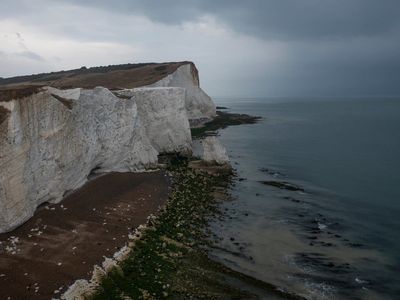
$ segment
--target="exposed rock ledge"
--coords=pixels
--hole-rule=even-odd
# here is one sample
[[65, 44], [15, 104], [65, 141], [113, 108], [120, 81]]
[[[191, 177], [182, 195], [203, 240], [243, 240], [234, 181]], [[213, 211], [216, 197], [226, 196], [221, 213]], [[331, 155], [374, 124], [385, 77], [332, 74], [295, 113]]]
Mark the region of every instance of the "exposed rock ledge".
[[117, 171], [136, 171], [156, 167], [158, 153], [180, 153], [186, 156], [192, 152], [189, 119], [209, 119], [215, 115], [215, 106], [212, 101], [199, 87], [197, 73], [193, 72], [192, 64], [183, 64], [173, 73], [150, 86], [113, 92], [101, 86], [91, 89], [76, 88], [63, 90], [52, 87], [46, 87], [29, 89], [23, 88], [22, 98], [18, 96], [18, 92], [4, 92], [0, 98], [0, 232], [9, 231], [30, 218], [39, 205], [46, 202], [59, 202], [67, 192], [77, 189], [84, 184], [91, 173]]

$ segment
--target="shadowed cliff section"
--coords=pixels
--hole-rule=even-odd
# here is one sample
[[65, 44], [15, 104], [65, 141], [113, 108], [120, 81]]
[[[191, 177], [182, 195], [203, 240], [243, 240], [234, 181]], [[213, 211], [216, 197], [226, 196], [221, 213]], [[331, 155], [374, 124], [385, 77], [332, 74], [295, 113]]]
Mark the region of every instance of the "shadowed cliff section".
[[5, 78], [0, 78], [0, 97], [2, 97], [3, 90], [18, 89], [25, 86], [50, 86], [63, 89], [70, 88], [93, 88], [97, 86], [102, 86], [111, 89], [133, 88], [152, 84], [173, 73], [181, 66], [190, 63], [193, 77], [198, 85], [198, 73], [194, 63], [187, 61], [181, 62], [151, 63], [127, 64], [113, 65], [88, 68], [84, 67], [77, 69], [55, 72]]
[[9, 110], [1, 106], [0, 107], [0, 124], [2, 124], [5, 119], [6, 119], [10, 112]]

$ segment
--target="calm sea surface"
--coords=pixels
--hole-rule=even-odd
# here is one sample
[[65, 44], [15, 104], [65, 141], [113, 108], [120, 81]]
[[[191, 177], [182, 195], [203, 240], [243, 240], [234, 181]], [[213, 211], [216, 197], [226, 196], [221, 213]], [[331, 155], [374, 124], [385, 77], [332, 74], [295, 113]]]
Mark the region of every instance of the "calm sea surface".
[[[264, 117], [260, 124], [228, 127], [220, 132], [220, 138], [227, 149], [239, 178], [232, 190], [235, 200], [224, 205], [232, 217], [212, 225], [220, 238], [221, 247], [215, 250], [213, 255], [236, 269], [311, 299], [400, 299], [400, 99], [388, 98], [375, 99], [369, 98], [312, 99], [266, 98], [262, 99], [215, 99], [216, 104], [229, 107], [229, 112], [245, 113]], [[286, 190], [263, 184], [259, 181], [287, 182], [302, 187], [304, 192]]]

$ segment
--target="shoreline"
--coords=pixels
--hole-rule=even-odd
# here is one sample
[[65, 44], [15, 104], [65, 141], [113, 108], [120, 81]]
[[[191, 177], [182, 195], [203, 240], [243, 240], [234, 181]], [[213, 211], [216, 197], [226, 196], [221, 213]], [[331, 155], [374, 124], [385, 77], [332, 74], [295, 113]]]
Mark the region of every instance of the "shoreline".
[[[116, 186], [110, 192], [109, 187], [103, 182], [113, 176], [153, 179], [152, 183], [147, 182], [147, 189], [141, 198], [148, 207], [147, 213], [139, 210], [134, 212], [137, 218], [132, 222], [132, 217], [127, 217], [127, 232], [118, 238], [112, 236], [112, 240], [119, 244], [112, 249], [98, 240], [99, 236], [90, 232], [96, 227], [95, 223], [85, 229], [92, 235], [92, 239], [87, 239], [74, 229], [69, 228], [73, 235], [80, 235], [83, 251], [78, 252], [79, 246], [72, 246], [71, 251], [75, 258], [82, 261], [69, 262], [59, 259], [53, 262], [50, 268], [36, 267], [45, 277], [55, 273], [61, 274], [62, 280], [44, 280], [45, 285], [41, 285], [36, 278], [23, 289], [23, 284], [13, 287], [9, 294], [14, 290], [17, 296], [9, 299], [18, 299], [24, 294], [33, 299], [45, 299], [62, 297], [60, 299], [118, 299], [126, 296], [130, 299], [156, 299], [165, 298], [184, 299], [188, 295], [208, 299], [217, 299], [224, 297], [239, 299], [261, 299], [266, 295], [275, 299], [303, 299], [302, 297], [282, 291], [278, 287], [233, 270], [209, 257], [208, 253], [214, 246], [208, 226], [211, 218], [224, 217], [224, 212], [219, 210], [220, 204], [229, 199], [228, 188], [233, 175], [232, 169], [228, 164], [218, 165], [168, 156], [163, 158], [171, 161], [164, 165], [168, 171], [163, 171], [140, 173], [111, 173], [93, 179], [58, 204], [41, 207], [28, 222], [10, 233], [0, 235], [0, 239], [14, 237], [18, 238], [15, 245], [24, 245], [27, 241], [16, 236], [18, 232], [27, 234], [29, 239], [40, 232], [40, 239], [46, 240], [46, 231], [39, 228], [46, 218], [41, 218], [43, 212], [56, 215], [58, 211], [65, 213], [69, 208], [68, 199], [91, 197], [102, 196], [106, 191], [110, 195], [110, 203], [124, 210], [115, 200]], [[238, 114], [232, 114], [219, 111], [217, 117], [202, 128], [192, 129], [193, 140], [211, 135], [216, 135], [218, 130], [229, 126], [255, 123], [261, 118]], [[19, 270], [13, 280], [17, 282], [29, 279], [30, 273]], [[121, 287], [114, 288], [122, 283], [134, 285], [138, 284], [134, 290], [128, 289], [128, 295], [120, 292]], [[183, 225], [179, 232], [170, 224], [166, 226], [164, 221], [169, 218]], [[164, 256], [169, 258], [165, 264], [160, 263], [159, 253], [154, 253], [154, 247], [159, 251], [167, 250]], [[155, 267], [154, 262], [159, 268], [148, 271], [155, 278], [146, 278], [146, 272], [140, 273], [141, 268]], [[155, 200], [151, 194], [146, 195], [153, 187], [157, 201], [148, 201], [147, 196]], [[151, 233], [158, 230], [156, 226], [163, 227], [163, 236]], [[140, 259], [137, 264], [138, 253], [148, 255], [146, 260]], [[10, 277], [6, 275], [0, 278], [0, 291], [2, 279], [4, 284]], [[106, 224], [107, 219], [97, 220], [97, 226]], [[34, 224], [40, 224], [34, 230], [32, 235], [28, 230]], [[94, 207], [86, 213], [99, 213], [98, 209]], [[137, 188], [126, 192], [131, 196], [137, 192]], [[100, 190], [93, 189], [93, 185], [100, 182]], [[170, 180], [165, 178], [168, 172], [174, 173]], [[125, 277], [127, 272], [140, 277]], [[76, 226], [88, 221], [83, 218]], [[63, 250], [69, 248], [64, 240]], [[172, 193], [168, 188], [172, 179]], [[123, 215], [130, 212], [126, 206]], [[63, 231], [54, 233], [62, 237]], [[7, 273], [2, 271], [0, 259], [0, 274]], [[189, 233], [182, 228], [191, 228]], [[41, 247], [39, 243], [33, 242], [35, 246]], [[163, 272], [165, 280], [160, 282]], [[158, 217], [151, 216], [158, 211]], [[164, 184], [157, 192], [160, 183]], [[61, 223], [63, 218], [56, 217]], [[190, 216], [184, 211], [191, 211]], [[73, 221], [67, 218], [66, 223]], [[90, 202], [82, 205], [90, 206]], [[185, 200], [180, 197], [186, 195]]]
[[98, 300], [105, 299], [262, 299], [265, 295], [272, 299], [305, 299], [283, 291], [275, 286], [236, 271], [213, 259], [208, 254], [214, 244], [211, 238], [212, 233], [209, 229], [209, 221], [214, 218], [223, 217], [225, 213], [219, 209], [222, 203], [229, 200], [228, 188], [231, 182], [233, 171], [229, 165], [212, 165], [199, 161], [174, 159], [168, 168], [174, 179], [173, 189], [165, 208], [157, 218], [152, 219], [149, 225], [140, 233], [140, 237], [133, 242], [131, 250], [126, 259], [108, 272], [100, 281], [99, 285], [92, 295], [91, 289], [84, 299]]
[[[163, 212], [158, 218], [152, 220], [151, 225], [139, 233], [139, 239], [134, 241], [126, 260], [119, 264], [101, 279], [97, 288], [89, 292], [85, 299], [223, 299], [278, 299], [304, 299], [303, 297], [287, 292], [276, 286], [262, 281], [232, 269], [210, 257], [209, 253], [216, 245], [212, 238], [213, 233], [209, 228], [211, 219], [229, 217], [222, 209], [222, 203], [231, 199], [228, 190], [235, 172], [229, 164], [221, 165], [207, 163], [200, 161], [187, 160], [180, 161], [175, 158], [168, 165], [174, 179], [173, 191]], [[231, 125], [252, 124], [260, 118], [243, 115], [222, 113], [217, 119], [206, 124], [200, 134], [192, 134], [194, 138], [215, 135], [217, 130]]]

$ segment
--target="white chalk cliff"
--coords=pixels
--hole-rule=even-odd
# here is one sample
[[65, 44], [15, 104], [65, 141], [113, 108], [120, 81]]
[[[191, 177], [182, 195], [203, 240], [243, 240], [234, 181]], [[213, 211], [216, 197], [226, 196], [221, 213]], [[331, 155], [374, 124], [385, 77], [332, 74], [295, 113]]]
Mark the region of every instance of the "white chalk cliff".
[[156, 167], [158, 153], [180, 153], [188, 156], [192, 151], [189, 120], [211, 119], [215, 114], [215, 107], [211, 99], [198, 87], [198, 79], [191, 71], [190, 65], [183, 65], [172, 74], [151, 86], [114, 92], [102, 87], [91, 89], [77, 89], [62, 90], [50, 87], [44, 87], [37, 92], [19, 99], [12, 98], [0, 103], [0, 232], [8, 231], [21, 224], [33, 215], [39, 205], [46, 202], [55, 203], [61, 201], [67, 192], [75, 190], [84, 184], [92, 172], [121, 172], [136, 171]]
[[179, 87], [184, 88], [186, 92], [185, 101], [185, 106], [188, 113], [188, 117], [192, 125], [197, 125], [213, 118], [216, 114], [216, 108], [211, 98], [200, 88], [198, 75], [191, 64], [186, 64], [179, 67], [176, 71], [157, 82], [147, 86], [148, 87]]
[[183, 154], [191, 154], [191, 136], [189, 122], [185, 105], [185, 97], [186, 93], [185, 89], [176, 87], [167, 87], [165, 88], [140, 88], [118, 91], [116, 94], [132, 99], [137, 104], [139, 116], [145, 129], [147, 135], [150, 140], [153, 147], [160, 153], [166, 153], [177, 152]]
[[224, 164], [230, 162], [225, 148], [215, 136], [210, 136], [203, 139], [193, 141], [193, 156], [199, 158], [204, 161], [210, 163]]

